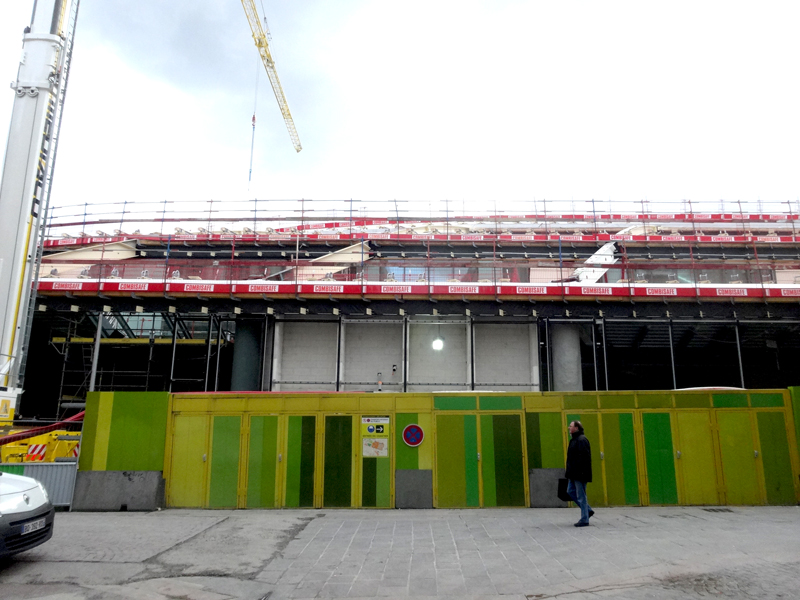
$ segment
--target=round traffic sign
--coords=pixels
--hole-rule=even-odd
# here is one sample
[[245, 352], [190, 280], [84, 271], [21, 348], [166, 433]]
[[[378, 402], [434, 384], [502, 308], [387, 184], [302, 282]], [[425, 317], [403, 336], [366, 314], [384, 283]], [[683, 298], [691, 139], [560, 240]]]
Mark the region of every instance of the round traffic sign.
[[416, 424], [408, 424], [403, 430], [402, 436], [405, 443], [411, 447], [418, 447], [422, 442], [424, 438], [424, 433], [422, 428]]

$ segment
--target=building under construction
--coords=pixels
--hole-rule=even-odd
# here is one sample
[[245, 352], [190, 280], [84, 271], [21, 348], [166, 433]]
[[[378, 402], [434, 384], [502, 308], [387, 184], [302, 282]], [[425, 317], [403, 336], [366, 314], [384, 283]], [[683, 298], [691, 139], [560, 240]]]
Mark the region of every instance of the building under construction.
[[[566, 506], [556, 497], [557, 479], [563, 476], [567, 422], [581, 419], [593, 444], [591, 505], [795, 504], [800, 498], [799, 402], [795, 364], [800, 360], [800, 243], [797, 230], [799, 207], [793, 204], [696, 203], [504, 202], [455, 211], [451, 203], [299, 200], [171, 204], [149, 202], [49, 207], [49, 194], [79, 1], [39, 0], [26, 33], [0, 193], [0, 425], [31, 418], [82, 424], [81, 437], [53, 433], [60, 423], [33, 430], [70, 444], [50, 465], [47, 488], [75, 509], [150, 510], [160, 506], [228, 508], [307, 507], [437, 507]], [[296, 151], [301, 149], [253, 1], [242, 2]], [[32, 452], [31, 430], [0, 438], [0, 447], [21, 442], [0, 470], [28, 469], [49, 452]]]
[[[30, 355], [34, 365], [49, 364], [54, 377], [27, 376], [20, 412], [25, 416], [56, 417], [61, 403], [84, 398], [87, 391], [389, 391], [482, 390], [527, 391], [675, 389], [704, 386], [762, 388], [794, 385], [792, 365], [800, 358], [800, 250], [794, 213], [721, 212], [712, 214], [662, 212], [554, 214], [538, 206], [540, 214], [361, 218], [330, 220], [269, 217], [250, 202], [250, 219], [230, 220], [236, 209], [209, 210], [207, 219], [180, 212], [161, 214], [160, 231], [142, 234], [133, 215], [118, 214], [82, 215], [67, 207], [51, 221], [40, 272]], [[113, 235], [97, 228], [116, 221]], [[347, 202], [337, 212], [348, 214]]]

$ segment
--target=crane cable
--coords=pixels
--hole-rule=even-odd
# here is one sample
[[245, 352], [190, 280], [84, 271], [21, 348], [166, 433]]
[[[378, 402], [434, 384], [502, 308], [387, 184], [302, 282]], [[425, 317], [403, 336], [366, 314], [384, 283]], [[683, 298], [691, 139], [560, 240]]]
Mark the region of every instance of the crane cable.
[[258, 92], [259, 74], [261, 67], [260, 62], [257, 62], [256, 78], [254, 100], [254, 109], [252, 119], [252, 129], [251, 148], [250, 163], [248, 181], [248, 192], [249, 190], [249, 186], [252, 179], [252, 170], [254, 150], [254, 144], [256, 121], [256, 116]]
[[[254, 144], [256, 121], [256, 114], [258, 94], [259, 75], [261, 67], [260, 60], [257, 64], [256, 79], [254, 99], [254, 109], [252, 119], [252, 127], [251, 150], [249, 171], [248, 180], [248, 192], [252, 178], [252, 168], [254, 152]], [[263, 0], [259, 0], [261, 5], [265, 31], [268, 41], [271, 41], [271, 36], [264, 8]]]

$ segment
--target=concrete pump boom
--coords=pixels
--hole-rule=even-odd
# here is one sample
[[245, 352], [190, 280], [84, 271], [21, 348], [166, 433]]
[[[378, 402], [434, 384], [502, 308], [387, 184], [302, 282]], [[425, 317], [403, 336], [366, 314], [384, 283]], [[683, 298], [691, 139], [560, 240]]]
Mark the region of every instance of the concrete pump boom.
[[242, 4], [248, 20], [256, 46], [261, 57], [281, 111], [288, 131], [296, 151], [300, 152], [302, 147], [281, 85], [275, 67], [269, 48], [267, 34], [262, 26], [255, 4], [253, 0], [242, 0]]
[[0, 421], [12, 419], [21, 389], [26, 348], [30, 330], [32, 286], [41, 250], [41, 236], [47, 207], [57, 134], [69, 66], [69, 58], [79, 0], [36, 0], [30, 26], [24, 29], [22, 52], [17, 79], [11, 86], [15, 94], [11, 123], [0, 185], [0, 313]]

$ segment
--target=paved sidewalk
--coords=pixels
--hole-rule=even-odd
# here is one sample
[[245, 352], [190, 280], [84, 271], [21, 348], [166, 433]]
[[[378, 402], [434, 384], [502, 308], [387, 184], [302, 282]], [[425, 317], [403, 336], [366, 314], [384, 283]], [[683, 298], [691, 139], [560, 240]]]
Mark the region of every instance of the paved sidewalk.
[[391, 510], [257, 511], [204, 511], [170, 510], [151, 513], [58, 513], [54, 539], [39, 548], [0, 563], [0, 597], [63, 600], [94, 598], [187, 598], [201, 600], [311, 598], [437, 597], [529, 599], [562, 598], [687, 599], [715, 595], [731, 598], [795, 598], [800, 551], [800, 507], [721, 508], [648, 508], [600, 509], [588, 528], [574, 528], [578, 509]]

